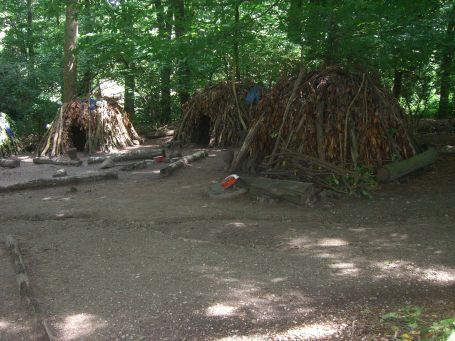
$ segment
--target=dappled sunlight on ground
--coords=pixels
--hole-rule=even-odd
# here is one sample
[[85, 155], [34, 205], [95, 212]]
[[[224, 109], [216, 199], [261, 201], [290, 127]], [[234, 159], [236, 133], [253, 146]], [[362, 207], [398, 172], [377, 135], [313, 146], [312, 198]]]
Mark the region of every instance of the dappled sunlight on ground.
[[57, 323], [57, 327], [59, 331], [60, 338], [64, 340], [72, 340], [84, 338], [90, 338], [91, 335], [98, 330], [107, 327], [107, 321], [103, 320], [97, 316], [92, 314], [81, 313], [67, 316], [62, 322]]
[[298, 236], [300, 237], [291, 238], [286, 242], [282, 245], [284, 249], [286, 246], [291, 249], [311, 248], [322, 247], [340, 247], [349, 245], [348, 241], [338, 238], [314, 238], [306, 236]]
[[381, 278], [387, 276], [393, 276], [399, 278], [411, 278], [415, 280], [424, 281], [441, 284], [444, 285], [455, 284], [455, 269], [442, 266], [438, 266], [423, 268], [417, 266], [411, 262], [407, 261], [398, 260], [394, 261], [378, 262], [372, 264], [382, 271], [376, 275], [377, 278]]
[[275, 333], [271, 332], [266, 334], [242, 335], [230, 336], [217, 339], [217, 341], [237, 341], [246, 340], [250, 341], [277, 340], [317, 340], [323, 338], [335, 337], [347, 326], [343, 324], [317, 323], [319, 324], [309, 324], [291, 328], [283, 332]]
[[246, 319], [253, 324], [264, 323], [268, 321], [279, 321], [282, 319], [299, 319], [311, 313], [313, 310], [314, 303], [312, 299], [303, 294], [299, 289], [294, 290], [290, 289], [284, 291], [280, 290], [281, 286], [286, 284], [287, 278], [280, 277], [272, 278], [266, 282], [258, 280], [235, 278], [231, 271], [226, 271], [219, 267], [199, 267], [197, 272], [202, 272], [202, 276], [215, 283], [219, 284], [223, 283], [229, 285], [220, 292], [213, 293], [213, 297], [219, 297], [218, 301], [210, 305], [198, 313], [210, 318], [224, 319], [229, 318]]
[[0, 339], [2, 339], [2, 336], [8, 335], [11, 337], [16, 334], [18, 334], [29, 331], [31, 329], [30, 328], [8, 321], [4, 319], [0, 318]]
[[219, 317], [230, 316], [236, 315], [236, 312], [237, 308], [235, 307], [222, 304], [216, 304], [206, 309], [208, 310], [207, 311], [207, 316]]

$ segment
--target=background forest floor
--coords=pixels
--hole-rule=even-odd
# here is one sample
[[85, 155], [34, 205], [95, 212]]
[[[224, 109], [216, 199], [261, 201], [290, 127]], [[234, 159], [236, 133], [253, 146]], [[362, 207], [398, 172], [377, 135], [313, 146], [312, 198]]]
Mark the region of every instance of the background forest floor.
[[[442, 158], [429, 170], [414, 176], [404, 183], [386, 185], [369, 199], [348, 199], [321, 203], [313, 208], [255, 202], [246, 197], [230, 201], [213, 201], [206, 194], [210, 181], [224, 178], [223, 163], [217, 151], [211, 151], [209, 157], [165, 179], [150, 171], [123, 173], [117, 182], [78, 185], [76, 193], [64, 187], [0, 195], [0, 236], [13, 233], [21, 244], [36, 298], [55, 335], [62, 340], [158, 339], [162, 340], [203, 339], [224, 340], [259, 339], [370, 339], [391, 332], [379, 323], [380, 314], [410, 305], [422, 306], [435, 320], [455, 315], [455, 158]], [[0, 284], [6, 305], [0, 304], [0, 339], [23, 339], [29, 330], [27, 314], [15, 305], [14, 279], [8, 259], [3, 252], [0, 256]]]

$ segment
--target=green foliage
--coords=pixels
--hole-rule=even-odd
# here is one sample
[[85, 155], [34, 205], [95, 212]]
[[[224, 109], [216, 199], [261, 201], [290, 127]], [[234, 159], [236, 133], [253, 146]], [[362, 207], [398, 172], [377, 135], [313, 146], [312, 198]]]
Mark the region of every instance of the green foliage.
[[433, 321], [430, 319], [424, 317], [423, 310], [421, 307], [413, 306], [409, 306], [400, 309], [397, 311], [387, 313], [382, 315], [380, 321], [394, 333], [393, 337], [398, 340], [413, 340], [417, 339], [426, 340], [436, 340], [441, 341], [452, 340], [455, 336], [455, 317], [446, 319]]
[[[391, 87], [396, 73], [402, 74], [401, 102], [408, 113], [415, 117], [434, 116], [438, 109], [441, 74], [440, 69], [441, 57], [455, 45], [447, 37], [447, 26], [453, 12], [453, 4], [446, 0], [402, 1], [346, 0], [293, 0], [287, 1], [261, 0], [239, 1], [240, 17], [237, 23], [232, 0], [80, 0], [79, 15], [78, 66], [80, 83], [85, 79], [94, 87], [99, 79], [112, 79], [123, 85], [130, 76], [135, 82], [136, 113], [133, 119], [144, 124], [159, 122], [162, 118], [160, 106], [163, 86], [171, 92], [172, 119], [178, 119], [181, 111], [178, 95], [182, 92], [191, 93], [207, 84], [232, 77], [235, 57], [234, 45], [238, 44], [238, 66], [242, 78], [269, 86], [276, 82], [281, 75], [293, 73], [302, 58], [308, 68], [331, 63], [350, 65], [376, 71], [380, 79]], [[53, 116], [61, 98], [65, 2], [54, 0], [32, 0], [27, 8], [27, 1], [3, 0], [0, 4], [0, 108], [16, 120], [23, 121], [24, 131], [38, 131], [41, 123]], [[449, 99], [451, 107], [455, 107], [454, 78], [455, 63], [451, 61], [450, 90]], [[184, 4], [184, 18], [177, 16], [177, 4]], [[162, 71], [170, 71], [169, 84], [163, 84]], [[160, 14], [168, 34], [160, 31]]]
[[326, 186], [334, 191], [350, 195], [371, 198], [371, 191], [377, 188], [378, 184], [375, 176], [373, 171], [361, 166], [357, 166], [354, 170], [353, 175], [348, 176], [344, 176], [332, 175], [325, 180]]

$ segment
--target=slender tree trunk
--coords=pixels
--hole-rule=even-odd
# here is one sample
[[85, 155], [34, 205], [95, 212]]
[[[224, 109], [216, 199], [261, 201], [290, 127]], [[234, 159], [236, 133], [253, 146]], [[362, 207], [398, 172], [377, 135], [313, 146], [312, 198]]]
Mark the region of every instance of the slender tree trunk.
[[452, 8], [449, 14], [449, 20], [446, 33], [445, 45], [443, 48], [441, 61], [440, 68], [441, 82], [440, 91], [440, 98], [438, 114], [438, 118], [445, 118], [450, 116], [454, 113], [450, 113], [449, 97], [450, 93], [451, 85], [451, 81], [450, 83], [452, 65], [454, 57], [455, 31], [455, 5], [452, 5]]
[[27, 26], [28, 54], [29, 60], [32, 61], [34, 57], [34, 48], [33, 29], [33, 7], [32, 9], [33, 4], [33, 0], [27, 0]]
[[63, 82], [63, 102], [65, 103], [70, 101], [76, 96], [77, 88], [77, 67], [76, 52], [78, 29], [77, 12], [78, 0], [66, 0], [66, 19], [65, 24], [64, 47], [64, 59]]
[[234, 5], [234, 12], [235, 22], [233, 41], [233, 67], [235, 75], [235, 79], [238, 81], [242, 80], [241, 79], [240, 68], [240, 54], [239, 50], [240, 20], [240, 2], [239, 0], [235, 0]]
[[[190, 70], [188, 65], [187, 58], [188, 54], [184, 55], [185, 56], [180, 56], [179, 67], [177, 71], [179, 81], [178, 94], [179, 92], [180, 104], [182, 105], [189, 99], [190, 79]], [[175, 35], [178, 40], [186, 33], [186, 21], [187, 19], [185, 13], [185, 0], [172, 0], [174, 16], [174, 23]]]
[[136, 86], [135, 79], [135, 63], [133, 62], [134, 63], [130, 63], [129, 68], [125, 76], [125, 93], [124, 98], [125, 96], [124, 108], [126, 112], [130, 114], [131, 118], [134, 115], [135, 111], [135, 90]]
[[[170, 87], [171, 81], [171, 64], [170, 57], [166, 55], [167, 59], [162, 67], [160, 71], [160, 91], [161, 95], [160, 102], [160, 119], [162, 122], [166, 122], [170, 120], [171, 114], [171, 91]], [[157, 19], [159, 34], [162, 40], [166, 41], [170, 41], [171, 37], [172, 26], [171, 22], [172, 16], [172, 12], [169, 7], [166, 14], [161, 0], [156, 0], [154, 1], [157, 12]]]
[[393, 96], [397, 99], [399, 99], [401, 96], [402, 82], [402, 71], [395, 69], [394, 74], [394, 81], [393, 88], [392, 93], [393, 91]]
[[[326, 49], [324, 59], [325, 65], [332, 65], [338, 62], [337, 58], [338, 46], [337, 25], [335, 16], [332, 11], [331, 11], [327, 20], [327, 28]], [[331, 1], [330, 4], [331, 6]]]
[[[93, 80], [95, 76], [92, 70], [92, 66], [90, 62], [84, 64], [84, 69], [82, 79], [78, 87], [78, 96], [91, 96], [92, 92], [92, 86]], [[84, 3], [83, 13], [80, 15], [83, 15], [85, 19], [81, 26], [81, 30], [84, 34], [88, 34], [93, 33], [94, 29], [94, 17], [91, 11], [92, 6], [91, 5], [91, 0], [85, 0]]]
[[302, 45], [303, 41], [302, 37], [303, 29], [302, 23], [303, 17], [302, 19], [303, 9], [303, 0], [290, 0], [290, 6], [287, 15], [287, 21], [288, 25], [287, 30], [287, 35], [290, 41], [296, 44]]

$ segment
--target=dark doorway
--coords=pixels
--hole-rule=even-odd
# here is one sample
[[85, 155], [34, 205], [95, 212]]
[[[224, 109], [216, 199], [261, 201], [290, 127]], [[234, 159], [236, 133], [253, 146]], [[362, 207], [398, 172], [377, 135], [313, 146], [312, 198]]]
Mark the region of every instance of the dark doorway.
[[72, 125], [70, 129], [70, 137], [72, 142], [74, 146], [79, 152], [83, 152], [85, 151], [86, 139], [86, 135], [79, 125]]
[[192, 142], [197, 144], [200, 145], [208, 146], [210, 142], [210, 131], [211, 121], [209, 117], [205, 115], [201, 115], [199, 120], [196, 131], [195, 131], [193, 140]]

